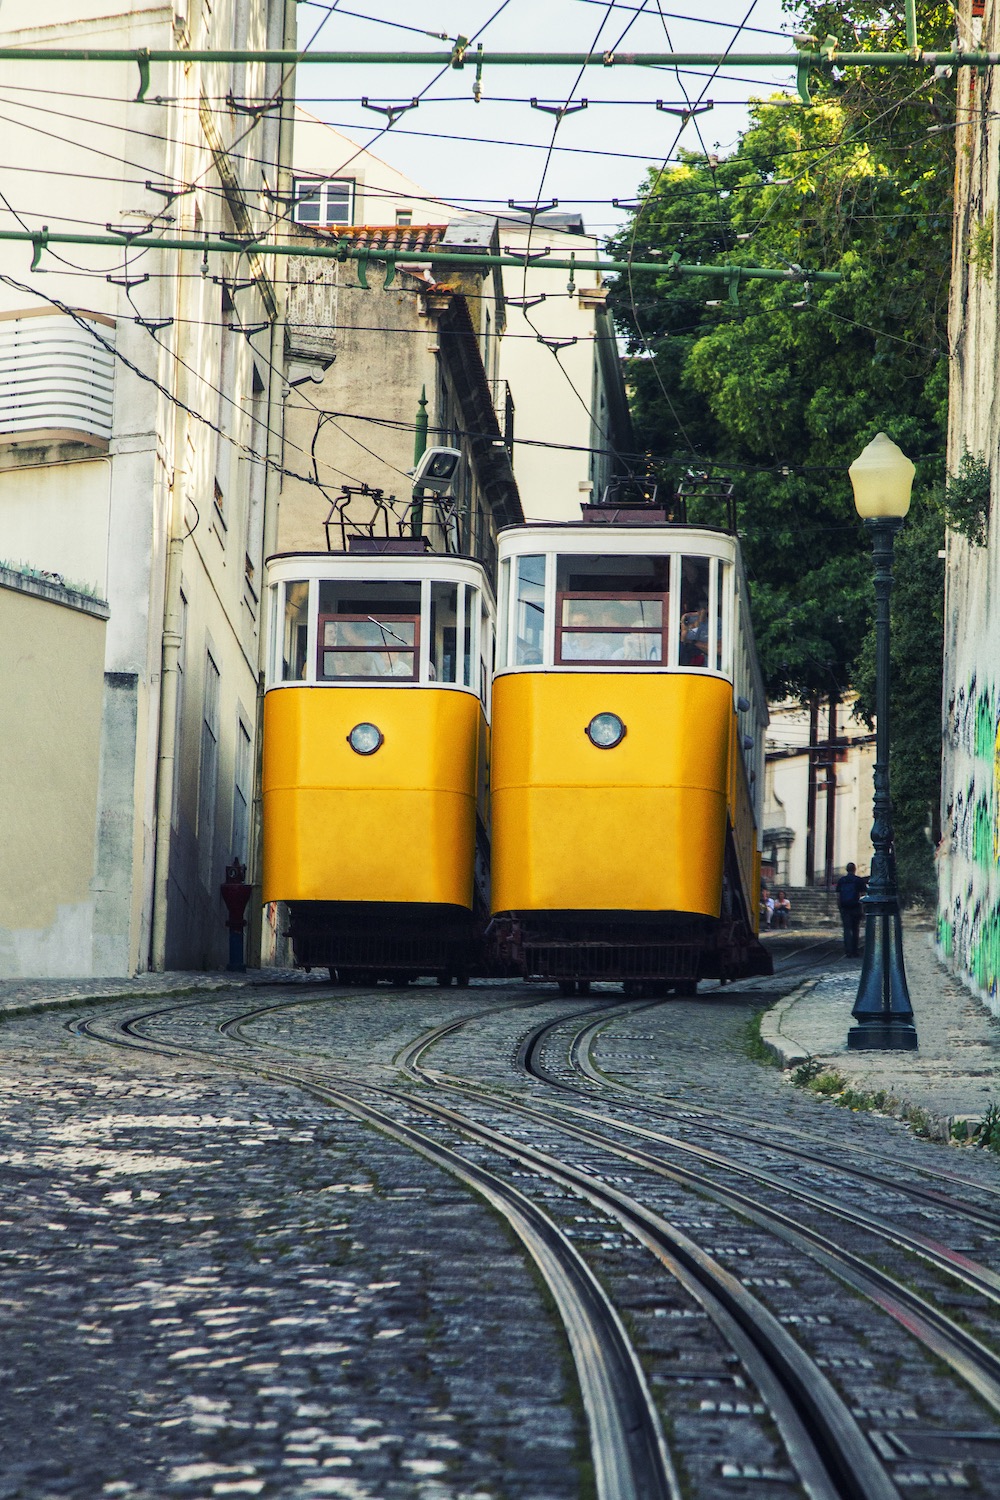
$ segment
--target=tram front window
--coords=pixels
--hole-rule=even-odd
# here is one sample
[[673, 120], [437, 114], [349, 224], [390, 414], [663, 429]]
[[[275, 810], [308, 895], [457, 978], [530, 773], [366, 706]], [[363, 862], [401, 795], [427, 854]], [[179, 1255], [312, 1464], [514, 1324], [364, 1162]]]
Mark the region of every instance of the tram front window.
[[285, 584], [285, 609], [282, 648], [282, 678], [286, 681], [299, 681], [305, 678], [307, 657], [309, 584], [305, 581], [292, 581]]
[[558, 559], [557, 576], [556, 663], [561, 664], [619, 662], [661, 664], [667, 659], [669, 559], [608, 556], [565, 556]]
[[457, 584], [434, 581], [431, 585], [431, 608], [430, 625], [431, 635], [430, 658], [430, 674], [432, 680], [444, 683], [456, 682], [457, 662], [456, 638], [457, 634]]
[[[706, 557], [684, 557], [682, 565], [680, 635], [680, 666], [703, 667], [714, 664], [718, 649], [718, 640], [713, 652], [709, 619], [709, 576], [710, 560]], [[715, 634], [718, 638], [719, 625], [717, 621]]]
[[321, 581], [317, 641], [317, 679], [321, 681], [391, 678], [416, 681], [419, 663], [420, 583], [356, 583], [349, 580]]
[[521, 666], [542, 664], [543, 655], [545, 559], [543, 555], [520, 556], [517, 560], [517, 577], [515, 599], [515, 641], [514, 664]]

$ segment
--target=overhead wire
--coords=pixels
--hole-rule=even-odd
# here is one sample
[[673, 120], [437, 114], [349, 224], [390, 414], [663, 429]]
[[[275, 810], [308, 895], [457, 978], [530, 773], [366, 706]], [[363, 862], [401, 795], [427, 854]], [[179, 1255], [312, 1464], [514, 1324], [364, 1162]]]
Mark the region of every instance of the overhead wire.
[[[556, 116], [532, 211], [529, 220], [522, 284], [522, 297], [526, 303], [528, 273], [531, 263], [531, 242], [539, 212], [546, 178], [556, 144], [556, 137], [582, 79], [586, 65], [580, 67], [564, 103]], [[547, 341], [530, 316], [526, 305], [522, 310], [522, 315], [541, 343], [550, 349], [557, 367], [569, 386], [575, 398], [588, 415], [592, 428], [598, 430], [608, 445], [608, 449], [615, 458], [620, 458], [610, 434], [601, 423], [580, 391], [559, 356], [561, 346]], [[593, 55], [605, 26], [616, 6], [616, 0], [609, 0], [587, 55]], [[636, 17], [632, 18], [610, 50], [614, 52], [627, 34]], [[642, 0], [643, 10], [648, 0]]]

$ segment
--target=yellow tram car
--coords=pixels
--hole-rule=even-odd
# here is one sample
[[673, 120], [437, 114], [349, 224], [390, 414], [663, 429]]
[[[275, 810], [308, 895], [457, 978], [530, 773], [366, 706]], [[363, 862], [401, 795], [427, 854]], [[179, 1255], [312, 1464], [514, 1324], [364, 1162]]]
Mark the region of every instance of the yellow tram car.
[[328, 966], [342, 979], [408, 979], [425, 974], [462, 982], [480, 962], [489, 901], [488, 794], [489, 717], [495, 617], [493, 590], [482, 566], [470, 558], [428, 554], [419, 539], [395, 543], [395, 551], [286, 554], [269, 559], [272, 635], [264, 705], [263, 768], [263, 900], [285, 903], [296, 963], [307, 967]]
[[567, 993], [600, 979], [693, 994], [699, 980], [770, 972], [770, 960], [758, 939], [765, 696], [755, 651], [738, 540], [728, 532], [655, 521], [647, 514], [593, 506], [581, 523], [519, 525], [500, 532], [498, 637], [493, 707], [492, 816], [492, 946], [501, 971], [557, 981]]

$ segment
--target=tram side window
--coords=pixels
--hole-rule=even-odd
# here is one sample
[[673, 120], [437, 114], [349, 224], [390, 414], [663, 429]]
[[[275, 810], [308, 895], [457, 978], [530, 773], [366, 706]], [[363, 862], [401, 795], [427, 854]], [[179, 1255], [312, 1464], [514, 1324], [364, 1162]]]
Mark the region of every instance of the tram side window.
[[390, 677], [403, 680], [416, 680], [419, 668], [420, 584], [391, 582], [361, 583], [346, 579], [320, 582], [317, 657], [318, 681], [339, 681]]
[[306, 580], [285, 583], [285, 607], [282, 652], [282, 678], [286, 681], [299, 681], [305, 678], [308, 649], [308, 607], [309, 585]]
[[514, 665], [541, 665], [543, 657], [545, 557], [541, 555], [520, 556], [517, 560], [517, 576], [515, 598], [515, 640]]
[[611, 662], [662, 664], [667, 658], [669, 559], [608, 555], [600, 556], [562, 556], [557, 563], [556, 663], [564, 664]]
[[475, 613], [479, 607], [479, 591], [467, 585], [465, 596], [462, 659], [462, 683], [467, 687], [473, 687], [473, 642]]
[[457, 584], [432, 581], [431, 588], [431, 617], [430, 672], [431, 680], [446, 683], [454, 683], [457, 679]]
[[710, 665], [711, 638], [712, 632], [709, 617], [709, 571], [711, 559], [704, 557], [685, 557], [682, 562], [681, 581], [680, 666], [703, 668]]

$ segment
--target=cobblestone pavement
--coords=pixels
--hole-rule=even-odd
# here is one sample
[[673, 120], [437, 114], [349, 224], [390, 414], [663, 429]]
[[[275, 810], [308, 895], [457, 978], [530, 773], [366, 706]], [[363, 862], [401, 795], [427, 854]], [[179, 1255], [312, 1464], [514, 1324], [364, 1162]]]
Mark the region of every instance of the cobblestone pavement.
[[138, 1500], [219, 1496], [463, 1497], [576, 1495], [579, 1430], [567, 1389], [562, 1346], [523, 1257], [491, 1214], [428, 1164], [359, 1124], [288, 1089], [146, 1054], [104, 1048], [68, 1035], [58, 1017], [44, 1016], [3, 1026], [0, 1075], [3, 1103], [0, 1349], [3, 1500], [117, 1496]]
[[[933, 1117], [946, 1137], [952, 1120], [979, 1121], [991, 1105], [1000, 1105], [1000, 1020], [943, 965], [934, 952], [932, 925], [906, 917], [903, 924], [903, 954], [919, 1044], [917, 1052], [847, 1052], [847, 1033], [854, 1024], [851, 1012], [857, 993], [860, 963], [837, 955], [817, 975], [772, 1010], [761, 1033], [785, 1067], [794, 1067], [812, 1056], [841, 1073], [856, 1090], [890, 1092], [904, 1106], [920, 1108]], [[783, 940], [803, 940], [792, 932], [772, 942], [772, 952], [780, 953]]]
[[[398, 1119], [417, 1119], [441, 1141], [517, 1180], [565, 1230], [613, 1294], [649, 1378], [688, 1495], [771, 1498], [802, 1492], [764, 1400], [705, 1311], [611, 1215], [427, 1113], [435, 1079], [401, 1080], [399, 1051], [419, 1036], [470, 1014], [479, 1019], [435, 1041], [425, 1063], [506, 1096], [447, 1102], [486, 1127], [618, 1184], [696, 1240], [767, 1307], [833, 1384], [899, 1487], [916, 1498], [944, 1486], [1000, 1493], [1000, 1378], [995, 1405], [942, 1368], [883, 1308], [832, 1279], [820, 1262], [725, 1203], [725, 1193], [753, 1191], [762, 1211], [776, 1206], [952, 1311], [986, 1348], [996, 1343], [995, 1304], [877, 1232], [887, 1214], [899, 1233], [937, 1238], [1000, 1281], [1000, 1251], [988, 1218], [1000, 1213], [1000, 1163], [916, 1140], [897, 1122], [828, 1109], [746, 1056], [747, 1025], [755, 1008], [801, 979], [792, 967], [778, 980], [655, 1006], [625, 1005], [609, 991], [562, 1001], [549, 991], [479, 984], [466, 993], [419, 986], [406, 991], [260, 987], [76, 1011], [111, 1037], [113, 1017], [160, 1010], [137, 1029], [183, 1056], [107, 1045], [81, 1033], [73, 1010], [5, 1021], [0, 1056], [3, 1119], [0, 1341], [1, 1499], [235, 1495], [557, 1500], [589, 1494], [586, 1434], [564, 1336], [534, 1271], [501, 1222], [464, 1187], [409, 1149], [295, 1086], [192, 1057], [194, 1048], [237, 1063], [291, 1060], [352, 1079], [357, 1097], [403, 1083], [406, 1097], [381, 1096]], [[516, 1067], [527, 1036], [550, 1021], [539, 1056], [604, 1124], [608, 1151], [562, 1135], [556, 1090]], [[615, 1094], [572, 1073], [566, 1049], [586, 1021], [595, 1023], [588, 1052]], [[664, 1133], [655, 1148], [671, 1179], [608, 1153], [636, 1146], [633, 1124]], [[805, 1188], [850, 1202], [857, 1219], [849, 1228], [790, 1192]], [[957, 1195], [982, 1217], [966, 1224], [906, 1188]], [[697, 1150], [726, 1151], [699, 1188], [680, 1180]], [[889, 1173], [900, 1192], [844, 1175], [843, 1166]], [[254, 1009], [261, 1013], [226, 1040], [217, 1028]]]

